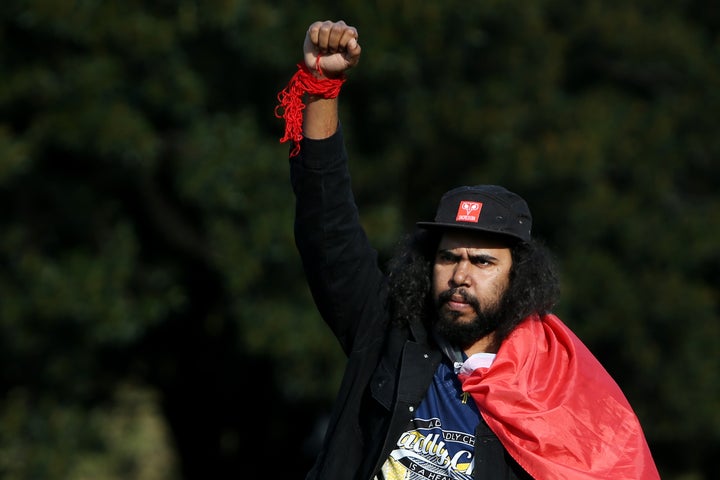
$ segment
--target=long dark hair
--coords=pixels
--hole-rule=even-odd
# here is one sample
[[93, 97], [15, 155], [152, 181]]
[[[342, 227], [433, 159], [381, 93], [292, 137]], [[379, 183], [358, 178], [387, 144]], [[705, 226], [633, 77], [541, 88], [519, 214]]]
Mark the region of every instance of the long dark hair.
[[[420, 320], [430, 329], [437, 315], [432, 294], [432, 278], [435, 255], [442, 231], [419, 229], [414, 234], [406, 236], [399, 244], [395, 254], [388, 263], [389, 297], [390, 310], [393, 321], [404, 324]], [[559, 279], [555, 263], [548, 249], [535, 239], [528, 242], [518, 241], [510, 244], [512, 263], [509, 288], [501, 306], [504, 320], [495, 331], [495, 341], [499, 345], [525, 317], [534, 313], [542, 314], [550, 312], [559, 299]]]

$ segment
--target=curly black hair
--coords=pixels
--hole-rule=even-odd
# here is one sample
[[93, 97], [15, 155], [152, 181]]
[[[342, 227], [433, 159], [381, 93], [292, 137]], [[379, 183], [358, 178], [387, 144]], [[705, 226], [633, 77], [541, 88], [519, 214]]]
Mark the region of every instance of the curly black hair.
[[[432, 279], [435, 256], [442, 232], [434, 230], [417, 229], [414, 233], [403, 238], [388, 263], [387, 268], [389, 287], [389, 305], [393, 321], [403, 325], [419, 320], [430, 330], [437, 317], [435, 302], [432, 296]], [[509, 287], [501, 302], [502, 320], [495, 331], [495, 340], [497, 347], [524, 318], [534, 313], [543, 314], [550, 312], [559, 299], [560, 290], [556, 264], [549, 251], [544, 245], [536, 240], [526, 242], [522, 241], [510, 242], [512, 261]]]

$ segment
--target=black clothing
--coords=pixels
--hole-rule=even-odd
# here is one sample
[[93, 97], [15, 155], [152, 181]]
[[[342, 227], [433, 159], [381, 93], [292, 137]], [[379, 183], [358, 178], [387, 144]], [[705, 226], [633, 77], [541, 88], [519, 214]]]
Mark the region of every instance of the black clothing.
[[[390, 322], [386, 304], [388, 292], [387, 280], [377, 264], [377, 253], [370, 244], [361, 226], [352, 191], [347, 157], [341, 130], [326, 140], [303, 140], [299, 156], [291, 157], [291, 183], [296, 196], [295, 237], [310, 288], [320, 314], [336, 336], [348, 359], [322, 449], [307, 479], [339, 480], [347, 479], [371, 480], [386, 460], [401, 433], [405, 431], [423, 397], [443, 355], [419, 319], [405, 327]], [[474, 478], [488, 480], [529, 478], [510, 457], [487, 425], [481, 422], [476, 431]]]

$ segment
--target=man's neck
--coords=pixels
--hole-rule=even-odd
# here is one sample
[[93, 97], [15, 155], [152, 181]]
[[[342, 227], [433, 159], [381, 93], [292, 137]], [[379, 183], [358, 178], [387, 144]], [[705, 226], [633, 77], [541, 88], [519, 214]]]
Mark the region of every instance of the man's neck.
[[476, 353], [497, 353], [498, 347], [495, 343], [495, 334], [496, 333], [492, 332], [477, 341], [464, 350], [464, 352], [468, 357]]

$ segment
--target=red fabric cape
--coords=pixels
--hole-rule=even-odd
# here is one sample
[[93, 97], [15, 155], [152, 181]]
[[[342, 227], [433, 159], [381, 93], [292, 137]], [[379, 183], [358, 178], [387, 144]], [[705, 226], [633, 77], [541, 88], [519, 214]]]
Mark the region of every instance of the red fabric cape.
[[459, 375], [464, 390], [472, 395], [483, 417], [515, 460], [537, 480], [555, 479], [568, 480], [612, 479], [653, 480], [660, 478], [638, 419], [619, 387], [584, 344], [553, 314], [526, 318], [502, 344], [492, 365]]

